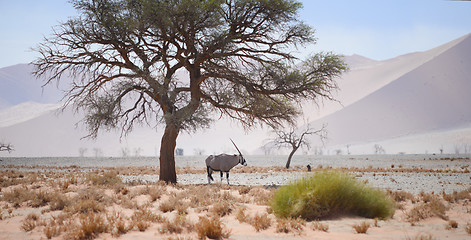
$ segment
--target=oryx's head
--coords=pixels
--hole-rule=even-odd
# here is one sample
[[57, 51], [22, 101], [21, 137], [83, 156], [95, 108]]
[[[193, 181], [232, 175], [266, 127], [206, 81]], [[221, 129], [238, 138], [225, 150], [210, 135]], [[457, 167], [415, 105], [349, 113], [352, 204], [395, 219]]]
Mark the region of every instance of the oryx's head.
[[233, 144], [239, 153], [239, 163], [244, 166], [247, 166], [246, 160], [244, 158], [241, 152], [236, 145], [232, 140], [233, 139], [230, 139]]

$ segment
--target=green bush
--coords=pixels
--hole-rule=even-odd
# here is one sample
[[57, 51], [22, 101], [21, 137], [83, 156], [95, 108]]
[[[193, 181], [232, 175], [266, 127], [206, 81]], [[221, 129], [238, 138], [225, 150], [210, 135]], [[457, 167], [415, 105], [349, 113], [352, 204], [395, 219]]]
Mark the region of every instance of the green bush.
[[379, 218], [383, 219], [391, 217], [394, 213], [395, 209], [393, 200], [388, 197], [385, 193], [377, 189], [372, 188], [363, 183], [359, 182], [347, 174], [335, 171], [322, 171], [313, 175], [307, 176], [295, 182], [281, 188], [276, 191], [271, 204], [272, 209], [276, 216], [281, 217], [290, 217], [295, 218], [300, 217], [309, 220], [314, 220], [337, 215], [352, 214], [369, 218]]

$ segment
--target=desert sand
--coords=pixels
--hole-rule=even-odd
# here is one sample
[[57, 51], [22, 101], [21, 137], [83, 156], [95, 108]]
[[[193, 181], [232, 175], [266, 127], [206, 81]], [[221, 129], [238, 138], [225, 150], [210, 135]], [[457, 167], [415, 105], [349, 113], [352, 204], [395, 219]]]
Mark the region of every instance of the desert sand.
[[[388, 191], [391, 198], [396, 201], [396, 210], [392, 219], [369, 219], [341, 214], [332, 218], [315, 221], [307, 221], [292, 219], [283, 221], [277, 218], [271, 211], [269, 203], [277, 186], [255, 186], [227, 185], [225, 181], [220, 182], [217, 176], [215, 184], [185, 184], [167, 185], [163, 183], [149, 183], [138, 180], [123, 182], [125, 176], [139, 176], [158, 169], [132, 168], [104, 168], [96, 169], [76, 167], [61, 168], [2, 166], [0, 173], [1, 194], [0, 239], [198, 239], [209, 232], [204, 230], [206, 226], [215, 231], [212, 236], [233, 239], [469, 239], [471, 235], [471, 215], [470, 190], [456, 191], [450, 194], [421, 192], [417, 195], [403, 191]], [[278, 174], [288, 174], [281, 169], [257, 168], [258, 172], [271, 172], [270, 176]], [[179, 169], [177, 174], [205, 174], [199, 169]], [[302, 167], [294, 167], [290, 174], [305, 174]], [[367, 233], [357, 233], [353, 226], [367, 225], [363, 229]]]

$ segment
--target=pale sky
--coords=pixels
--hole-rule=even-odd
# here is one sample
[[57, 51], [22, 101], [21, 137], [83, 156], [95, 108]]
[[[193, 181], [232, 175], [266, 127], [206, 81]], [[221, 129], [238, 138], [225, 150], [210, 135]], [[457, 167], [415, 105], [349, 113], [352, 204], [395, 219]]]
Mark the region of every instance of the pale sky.
[[[303, 0], [304, 7], [299, 18], [316, 29], [317, 45], [308, 47], [302, 50], [303, 54], [318, 51], [332, 51], [336, 53], [346, 55], [357, 54], [377, 60], [382, 60], [417, 51], [424, 51], [462, 36], [471, 32], [471, 1], [421, 0], [332, 0], [326, 1], [310, 0]], [[52, 27], [76, 14], [75, 10], [67, 0], [0, 0], [0, 68], [20, 63], [27, 63], [33, 61], [38, 55], [30, 49], [42, 41], [43, 36], [48, 36], [51, 32]]]

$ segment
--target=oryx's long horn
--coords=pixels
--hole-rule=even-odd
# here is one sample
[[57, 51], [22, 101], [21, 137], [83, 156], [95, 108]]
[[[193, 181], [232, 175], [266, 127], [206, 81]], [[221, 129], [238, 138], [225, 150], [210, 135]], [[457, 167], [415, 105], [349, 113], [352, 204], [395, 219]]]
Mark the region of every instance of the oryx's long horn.
[[241, 156], [242, 156], [242, 153], [241, 152], [232, 139], [230, 138], [231, 141]]

